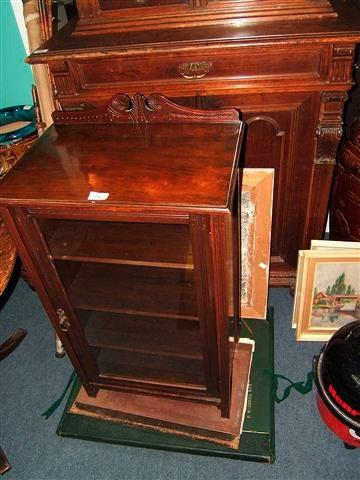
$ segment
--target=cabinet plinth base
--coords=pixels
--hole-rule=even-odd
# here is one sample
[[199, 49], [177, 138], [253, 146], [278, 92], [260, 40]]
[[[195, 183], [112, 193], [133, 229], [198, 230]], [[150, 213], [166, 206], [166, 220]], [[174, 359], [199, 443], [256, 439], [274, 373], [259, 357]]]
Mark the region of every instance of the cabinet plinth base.
[[85, 389], [81, 388], [69, 412], [116, 422], [125, 425], [207, 441], [238, 450], [242, 424], [246, 405], [248, 384], [252, 355], [253, 345], [248, 343], [238, 343], [236, 347], [234, 358], [233, 383], [230, 418], [221, 417], [220, 409], [216, 406], [186, 401], [179, 399], [168, 399], [163, 397], [147, 396], [139, 394], [106, 390], [100, 390], [96, 398], [92, 398], [87, 395]]
[[235, 450], [223, 445], [212, 443], [207, 440], [202, 440], [125, 425], [113, 419], [107, 420], [97, 417], [73, 412], [75, 403], [79, 396], [81, 385], [78, 379], [74, 385], [58, 428], [57, 433], [62, 436], [111, 443], [175, 451], [180, 451], [189, 453], [271, 463], [275, 460], [274, 445], [274, 405], [271, 395], [271, 380], [269, 375], [263, 372], [273, 370], [273, 316], [272, 309], [269, 309], [267, 321], [247, 320], [252, 330], [252, 336], [256, 345], [251, 369], [249, 387], [249, 396], [244, 425], [239, 447]]

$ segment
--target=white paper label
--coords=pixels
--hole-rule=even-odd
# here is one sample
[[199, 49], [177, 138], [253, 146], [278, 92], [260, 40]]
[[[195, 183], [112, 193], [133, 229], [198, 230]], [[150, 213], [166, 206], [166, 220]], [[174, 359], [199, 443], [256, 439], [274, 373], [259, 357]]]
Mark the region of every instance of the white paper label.
[[88, 200], [96, 200], [98, 201], [105, 200], [109, 197], [109, 193], [107, 192], [99, 192], [91, 191], [88, 196]]
[[259, 267], [265, 270], [266, 268], [267, 270], [267, 265], [265, 263], [261, 262], [259, 263]]

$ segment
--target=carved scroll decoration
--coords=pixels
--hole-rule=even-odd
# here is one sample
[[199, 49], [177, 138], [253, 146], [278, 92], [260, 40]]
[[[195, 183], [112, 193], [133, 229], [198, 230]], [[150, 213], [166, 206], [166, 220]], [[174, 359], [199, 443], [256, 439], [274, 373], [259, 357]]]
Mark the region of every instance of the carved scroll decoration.
[[320, 108], [319, 123], [316, 132], [317, 141], [315, 164], [335, 165], [336, 161], [336, 155], [338, 144], [342, 134], [342, 117], [343, 105], [349, 96], [344, 92], [323, 92], [320, 97], [321, 103]]
[[158, 123], [177, 122], [188, 123], [192, 122], [221, 123], [239, 123], [239, 112], [234, 109], [210, 110], [198, 110], [178, 105], [161, 95], [157, 94], [153, 94], [146, 98], [143, 94], [138, 93], [132, 96], [119, 93], [113, 97], [106, 106], [87, 111], [57, 111], [53, 112], [53, 117], [55, 124], [103, 123]]

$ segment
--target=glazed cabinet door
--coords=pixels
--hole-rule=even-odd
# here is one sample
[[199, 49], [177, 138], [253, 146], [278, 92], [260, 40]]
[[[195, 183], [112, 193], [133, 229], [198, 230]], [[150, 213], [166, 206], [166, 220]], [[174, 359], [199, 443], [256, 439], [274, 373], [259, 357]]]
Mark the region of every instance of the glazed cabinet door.
[[[53, 217], [49, 214], [29, 213], [22, 209], [14, 209], [13, 215], [26, 252], [30, 254], [30, 269], [40, 276], [40, 289], [47, 291], [42, 298], [45, 305], [50, 303], [48, 313], [89, 393], [106, 387], [200, 398], [220, 405], [220, 398], [228, 399], [229, 393], [224, 394], [230, 378], [230, 321], [238, 307], [229, 305], [229, 301], [236, 302], [232, 291], [235, 272], [226, 245], [223, 252], [230, 260], [224, 271], [212, 245], [210, 231], [231, 241], [231, 226], [226, 223], [194, 216], [186, 223], [153, 223], [134, 221], [102, 221], [78, 218]], [[225, 292], [225, 297], [221, 298], [217, 290]]]
[[38, 223], [74, 313], [84, 334], [91, 356], [97, 366], [100, 382], [117, 381], [154, 384], [166, 387], [175, 386], [192, 389], [205, 389], [202, 348], [199, 321], [197, 310], [192, 256], [188, 225], [179, 225], [55, 219], [40, 219]]

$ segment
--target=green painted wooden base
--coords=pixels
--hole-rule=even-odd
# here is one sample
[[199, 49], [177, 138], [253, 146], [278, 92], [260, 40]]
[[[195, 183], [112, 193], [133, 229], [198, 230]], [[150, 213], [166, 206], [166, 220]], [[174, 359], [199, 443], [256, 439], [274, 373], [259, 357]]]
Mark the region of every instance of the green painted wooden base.
[[246, 320], [242, 327], [241, 336], [255, 339], [255, 349], [250, 377], [249, 396], [243, 432], [241, 437], [239, 450], [235, 451], [228, 448], [212, 444], [206, 441], [194, 440], [173, 435], [148, 431], [132, 427], [127, 427], [117, 423], [76, 414], [69, 413], [70, 408], [76, 397], [81, 385], [78, 379], [74, 383], [57, 431], [60, 436], [118, 444], [174, 451], [244, 460], [272, 463], [275, 459], [274, 416], [274, 404], [271, 393], [271, 378], [267, 372], [273, 372], [274, 364], [273, 333], [273, 309], [269, 307], [267, 320]]

